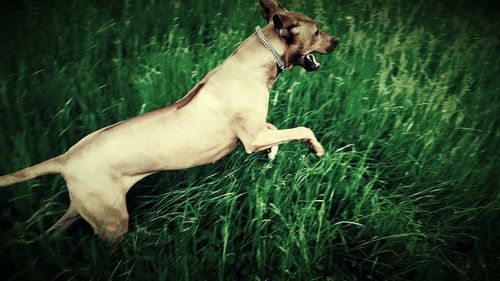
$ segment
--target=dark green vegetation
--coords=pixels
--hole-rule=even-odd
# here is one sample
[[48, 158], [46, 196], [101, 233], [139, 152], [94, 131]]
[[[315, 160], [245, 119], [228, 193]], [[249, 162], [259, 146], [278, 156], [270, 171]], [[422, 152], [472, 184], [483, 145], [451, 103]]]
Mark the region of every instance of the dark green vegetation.
[[[122, 243], [115, 246], [99, 241], [85, 222], [79, 223], [52, 242], [43, 233], [64, 212], [69, 200], [62, 178], [52, 175], [0, 190], [0, 270], [5, 280], [166, 280], [491, 280], [498, 279], [500, 216], [497, 170], [498, 166], [500, 86], [499, 15], [488, 4], [426, 1], [282, 1], [289, 9], [303, 12], [318, 20], [323, 30], [341, 38], [341, 46], [333, 55], [318, 57], [324, 68], [312, 74], [297, 68], [284, 73], [272, 90], [269, 120], [281, 128], [305, 125], [312, 128], [329, 153], [319, 161], [303, 143], [283, 144], [276, 160], [270, 163], [262, 154], [246, 155], [241, 148], [216, 164], [182, 171], [160, 173], [143, 180], [129, 193], [130, 231]], [[0, 174], [7, 173], [61, 154], [89, 132], [126, 118], [167, 105], [181, 97], [208, 71], [221, 63], [256, 26], [264, 24], [258, 12], [257, 1], [64, 1], [1, 7], [0, 86]]]

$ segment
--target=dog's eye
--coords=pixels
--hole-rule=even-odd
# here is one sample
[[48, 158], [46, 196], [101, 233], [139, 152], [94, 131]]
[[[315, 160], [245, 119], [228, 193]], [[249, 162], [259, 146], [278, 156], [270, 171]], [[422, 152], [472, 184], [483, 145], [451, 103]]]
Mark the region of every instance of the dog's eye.
[[319, 31], [318, 29], [315, 33], [315, 36], [319, 36]]

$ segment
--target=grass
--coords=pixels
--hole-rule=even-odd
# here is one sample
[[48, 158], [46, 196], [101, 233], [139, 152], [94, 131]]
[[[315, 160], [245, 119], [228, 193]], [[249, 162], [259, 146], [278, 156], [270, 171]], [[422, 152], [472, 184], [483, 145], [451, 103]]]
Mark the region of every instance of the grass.
[[[333, 55], [321, 57], [322, 69], [312, 74], [296, 68], [281, 75], [271, 93], [269, 120], [281, 128], [305, 125], [312, 128], [329, 153], [319, 160], [302, 143], [283, 144], [276, 160], [270, 163], [262, 154], [248, 155], [241, 149], [213, 165], [153, 175], [137, 184], [127, 197], [131, 217], [129, 233], [121, 244], [112, 246], [98, 240], [83, 221], [52, 242], [43, 233], [64, 212], [69, 200], [62, 178], [52, 175], [0, 190], [0, 269], [7, 280], [496, 280], [499, 276], [500, 194], [498, 190], [499, 105], [500, 75], [499, 14], [489, 2], [373, 1], [297, 1], [281, 1], [289, 9], [303, 12], [318, 20], [322, 29], [341, 38], [341, 45]], [[159, 1], [122, 1], [23, 2], [2, 6], [0, 61], [0, 174], [4, 174], [61, 154], [86, 134], [117, 121], [170, 104], [181, 97], [210, 70], [222, 62], [263, 21], [258, 14], [257, 1]]]

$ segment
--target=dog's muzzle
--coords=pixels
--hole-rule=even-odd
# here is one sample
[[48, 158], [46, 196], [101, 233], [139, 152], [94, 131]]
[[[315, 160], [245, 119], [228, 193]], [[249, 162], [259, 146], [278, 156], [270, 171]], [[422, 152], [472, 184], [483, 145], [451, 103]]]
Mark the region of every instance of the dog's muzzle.
[[[313, 52], [306, 55], [302, 58], [302, 65], [306, 71], [314, 71], [319, 69], [321, 65], [316, 59], [315, 54], [318, 52]], [[334, 51], [338, 45], [339, 41], [336, 37], [331, 37], [330, 45], [323, 51], [321, 51], [318, 53], [326, 54]]]
[[314, 54], [312, 53], [305, 55], [304, 57], [304, 69], [308, 71], [314, 71], [320, 68], [321, 64], [318, 62], [317, 61]]

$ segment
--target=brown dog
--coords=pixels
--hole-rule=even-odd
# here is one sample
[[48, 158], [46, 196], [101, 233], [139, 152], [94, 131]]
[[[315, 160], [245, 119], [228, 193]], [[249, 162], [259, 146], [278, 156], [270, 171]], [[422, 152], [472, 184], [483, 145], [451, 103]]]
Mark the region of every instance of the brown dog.
[[320, 64], [315, 61], [314, 53], [326, 54], [334, 50], [338, 42], [336, 38], [319, 31], [316, 23], [306, 15], [287, 11], [277, 0], [260, 0], [261, 14], [270, 23], [262, 29], [258, 28], [222, 65], [208, 73], [185, 97], [170, 106], [111, 125], [88, 135], [62, 155], [17, 172], [0, 177], [0, 187], [31, 179], [38, 176], [53, 173], [61, 174], [67, 184], [71, 202], [67, 212], [47, 231], [64, 230], [81, 215], [90, 225], [98, 236], [109, 241], [118, 242], [128, 230], [128, 215], [125, 198], [126, 193], [139, 180], [158, 171], [183, 169], [214, 162], [234, 150], [241, 141], [247, 154], [272, 148], [271, 157], [276, 154], [277, 145], [295, 140], [308, 141], [318, 156], [324, 155], [324, 149], [310, 129], [303, 127], [280, 130], [265, 121], [268, 112], [269, 90], [283, 69], [299, 65], [310, 71], [318, 69]]

